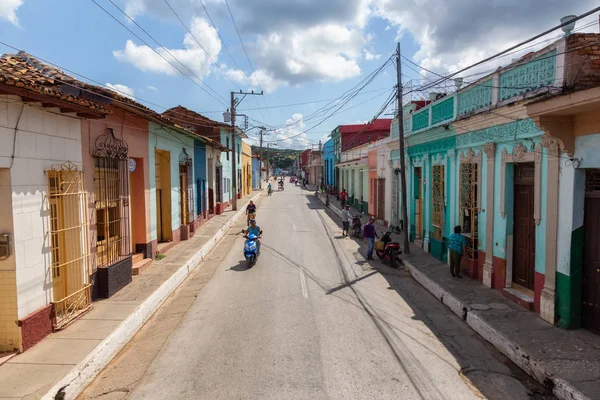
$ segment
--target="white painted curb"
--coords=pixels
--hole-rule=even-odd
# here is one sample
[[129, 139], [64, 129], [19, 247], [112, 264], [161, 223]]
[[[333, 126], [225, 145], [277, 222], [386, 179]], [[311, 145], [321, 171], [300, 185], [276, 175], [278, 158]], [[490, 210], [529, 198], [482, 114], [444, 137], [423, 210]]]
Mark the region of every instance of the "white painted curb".
[[[205, 258], [208, 254], [224, 236], [234, 223], [246, 212], [241, 208], [230, 220], [225, 223], [212, 239], [206, 243], [183, 265], [154, 292], [128, 317], [108, 336], [82, 361], [78, 364], [43, 396], [41, 400], [53, 400], [57, 399], [74, 400], [92, 381], [134, 336], [161, 305]], [[262, 195], [262, 191], [249, 200], [255, 201]]]
[[404, 259], [404, 264], [407, 270], [415, 280], [425, 288], [458, 316], [462, 319], [466, 318], [465, 322], [477, 333], [495, 347], [508, 358], [518, 366], [541, 384], [545, 384], [546, 379], [550, 379], [554, 385], [553, 395], [562, 400], [592, 400], [583, 394], [568, 382], [558, 377], [550, 376], [546, 371], [543, 365], [536, 362], [516, 343], [510, 340], [496, 330], [480, 317], [480, 312], [471, 309], [414, 266], [408, 260]]

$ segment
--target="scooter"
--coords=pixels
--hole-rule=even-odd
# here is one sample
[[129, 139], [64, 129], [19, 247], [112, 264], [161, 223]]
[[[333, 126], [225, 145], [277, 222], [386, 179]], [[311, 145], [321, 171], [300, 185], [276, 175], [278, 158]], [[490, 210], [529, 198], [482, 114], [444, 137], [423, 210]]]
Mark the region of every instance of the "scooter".
[[352, 225], [354, 237], [359, 238], [362, 236], [362, 223], [360, 215], [356, 216], [352, 216]]
[[383, 242], [383, 249], [376, 249], [376, 253], [379, 258], [386, 262], [389, 262], [392, 268], [396, 268], [401, 262], [398, 255], [402, 253], [400, 249], [400, 244], [397, 242], [392, 242], [392, 239], [390, 237], [392, 231], [388, 231], [384, 233], [380, 241]]
[[244, 254], [247, 264], [247, 268], [251, 268], [256, 262], [258, 257], [258, 253], [257, 242], [258, 237], [254, 234], [250, 234], [246, 236], [246, 241], [244, 247]]

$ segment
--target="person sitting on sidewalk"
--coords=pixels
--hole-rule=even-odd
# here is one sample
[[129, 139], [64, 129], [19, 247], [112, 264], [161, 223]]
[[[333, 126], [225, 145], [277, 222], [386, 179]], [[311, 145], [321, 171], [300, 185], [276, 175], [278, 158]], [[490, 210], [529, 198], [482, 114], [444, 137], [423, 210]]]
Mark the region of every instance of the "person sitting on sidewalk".
[[465, 237], [461, 234], [462, 230], [460, 225], [454, 228], [454, 233], [450, 236], [449, 240], [450, 258], [450, 271], [452, 277], [460, 278], [460, 270], [461, 260], [463, 252], [464, 247], [467, 246], [467, 241]]
[[349, 235], [349, 228], [350, 218], [352, 218], [352, 216], [349, 210], [349, 206], [347, 204], [342, 211], [341, 213], [342, 223], [343, 227], [342, 234], [344, 237]]
[[345, 189], [341, 189], [343, 190], [339, 193], [339, 200], [341, 204], [342, 207], [345, 207], [346, 203], [346, 193]]
[[367, 260], [374, 260], [373, 255], [375, 240], [378, 237], [374, 223], [374, 216], [369, 217], [369, 223], [365, 224], [363, 234], [368, 243]]

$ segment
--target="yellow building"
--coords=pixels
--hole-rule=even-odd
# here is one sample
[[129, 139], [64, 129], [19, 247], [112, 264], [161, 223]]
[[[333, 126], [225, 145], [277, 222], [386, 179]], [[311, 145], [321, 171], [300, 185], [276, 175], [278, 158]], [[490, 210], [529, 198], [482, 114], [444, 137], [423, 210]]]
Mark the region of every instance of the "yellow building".
[[252, 155], [251, 146], [243, 141], [242, 143], [242, 195], [244, 196], [250, 194], [252, 191]]

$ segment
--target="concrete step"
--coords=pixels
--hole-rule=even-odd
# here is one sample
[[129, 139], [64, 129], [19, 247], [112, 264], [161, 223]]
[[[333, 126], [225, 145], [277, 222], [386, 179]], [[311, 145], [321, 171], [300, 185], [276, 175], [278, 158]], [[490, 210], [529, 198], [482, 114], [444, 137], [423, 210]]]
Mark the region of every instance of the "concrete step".
[[132, 271], [132, 275], [138, 275], [150, 267], [153, 260], [151, 259], [141, 259], [143, 260], [137, 262], [133, 264]]
[[143, 260], [144, 259], [144, 255], [141, 253], [135, 253], [132, 257], [132, 263], [135, 264]]

